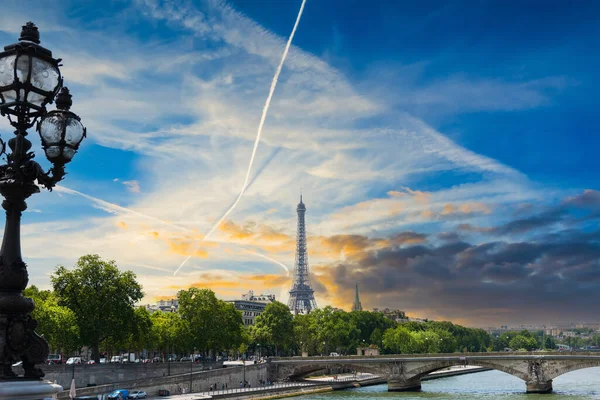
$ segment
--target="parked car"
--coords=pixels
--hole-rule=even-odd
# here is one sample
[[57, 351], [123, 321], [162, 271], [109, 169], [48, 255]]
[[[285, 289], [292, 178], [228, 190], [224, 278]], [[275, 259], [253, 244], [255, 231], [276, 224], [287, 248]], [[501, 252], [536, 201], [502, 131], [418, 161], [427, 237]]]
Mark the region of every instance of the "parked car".
[[177, 360], [175, 356], [170, 356], [172, 357], [169, 357], [167, 361], [174, 362], [178, 361]]
[[132, 391], [131, 393], [130, 391], [129, 398], [132, 399], [145, 399], [147, 396], [146, 392], [142, 391]]
[[192, 361], [191, 357], [183, 357], [178, 361], [183, 362], [190, 362]]
[[99, 360], [99, 364], [100, 363], [102, 364], [107, 363], [107, 358], [100, 358]]
[[62, 356], [59, 354], [49, 354], [47, 358], [47, 364], [50, 365], [58, 364], [62, 364], [63, 362]]
[[122, 358], [121, 356], [113, 356], [110, 361], [110, 363], [121, 363], [123, 359]]
[[95, 360], [91, 360], [87, 361], [87, 363], [88, 364], [93, 365], [91, 364], [96, 364]]
[[129, 391], [125, 389], [117, 389], [108, 395], [108, 399], [124, 400], [128, 399], [129, 395]]
[[70, 357], [66, 362], [67, 365], [79, 364], [83, 364], [84, 362], [82, 358], [83, 357]]
[[330, 355], [330, 357], [335, 357], [340, 356], [340, 354], [336, 352], [331, 352]]

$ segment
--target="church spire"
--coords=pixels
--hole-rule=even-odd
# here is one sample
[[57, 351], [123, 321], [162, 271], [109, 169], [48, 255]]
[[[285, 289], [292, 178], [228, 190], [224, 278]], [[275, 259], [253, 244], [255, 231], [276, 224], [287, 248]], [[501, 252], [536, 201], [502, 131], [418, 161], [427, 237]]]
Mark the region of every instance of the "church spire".
[[356, 286], [355, 299], [352, 307], [352, 311], [362, 311], [362, 306], [359, 297], [358, 284], [356, 284]]

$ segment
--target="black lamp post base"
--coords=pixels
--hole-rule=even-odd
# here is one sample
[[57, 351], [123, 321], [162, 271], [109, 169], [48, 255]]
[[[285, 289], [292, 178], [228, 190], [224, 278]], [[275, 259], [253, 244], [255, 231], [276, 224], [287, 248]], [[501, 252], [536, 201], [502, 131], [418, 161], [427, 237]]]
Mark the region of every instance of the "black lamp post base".
[[[0, 365], [0, 380], [20, 378], [20, 379], [39, 379], [43, 377], [44, 373], [40, 368], [36, 368], [35, 364], [43, 363], [48, 355], [49, 349], [47, 342], [34, 331], [37, 326], [37, 321], [32, 318], [28, 315], [5, 315], [0, 315], [0, 356], [2, 361]], [[21, 359], [24, 372], [24, 376], [21, 378], [12, 370], [12, 363]]]
[[23, 296], [21, 291], [28, 285], [28, 278], [27, 267], [21, 256], [20, 245], [20, 224], [21, 214], [26, 208], [26, 200], [30, 195], [40, 190], [36, 185], [30, 182], [25, 183], [6, 178], [0, 180], [0, 193], [6, 199], [1, 203], [6, 212], [6, 221], [2, 246], [0, 250], [0, 379], [13, 379], [19, 377], [12, 370], [12, 364], [18, 361], [22, 361], [26, 379], [41, 379], [44, 375], [40, 368], [35, 368], [35, 364], [43, 363], [48, 355], [49, 349], [47, 342], [34, 331], [38, 324], [30, 315], [34, 308], [34, 302], [30, 299]]

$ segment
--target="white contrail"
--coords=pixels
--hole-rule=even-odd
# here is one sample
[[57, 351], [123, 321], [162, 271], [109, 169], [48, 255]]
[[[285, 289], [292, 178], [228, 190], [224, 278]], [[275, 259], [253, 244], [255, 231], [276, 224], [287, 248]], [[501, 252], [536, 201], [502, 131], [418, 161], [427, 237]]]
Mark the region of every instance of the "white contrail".
[[[196, 232], [188, 228], [174, 224], [170, 222], [124, 207], [106, 201], [86, 194], [60, 185], [55, 186], [56, 191], [73, 195], [77, 195], [85, 198], [102, 207], [102, 209], [110, 213], [124, 213], [131, 214], [151, 220], [192, 233], [196, 233]], [[242, 247], [243, 251], [270, 261], [281, 266], [286, 270], [288, 277], [289, 275], [289, 269], [287, 266], [280, 262], [263, 254], [245, 249], [238, 244], [235, 245]], [[157, 267], [141, 264], [136, 264], [137, 266], [169, 272], [169, 270]]]
[[[284, 63], [303, 12], [306, 0], [302, 0], [301, 6], [291, 33], [286, 44], [283, 54], [272, 81], [268, 96], [264, 106], [258, 128], [256, 137], [247, 172], [243, 186], [235, 201], [232, 205], [209, 231], [203, 239], [203, 241], [210, 237], [215, 230], [221, 223], [236, 207], [244, 193], [247, 187], [252, 167], [262, 132], [264, 124], [270, 104], [272, 98]], [[192, 252], [181, 264], [176, 270], [173, 275], [176, 275], [177, 273], [191, 257], [193, 253], [195, 253], [199, 246], [197, 246]]]
[[172, 223], [140, 212], [129, 208], [123, 207], [83, 193], [57, 184], [54, 189], [58, 192], [66, 193], [83, 197], [91, 201], [99, 206], [105, 211], [115, 214], [122, 213], [131, 214], [148, 219], [186, 231], [190, 231], [189, 229]]
[[263, 254], [258, 253], [253, 251], [247, 250], [243, 250], [246, 252], [260, 257], [273, 262], [279, 265], [284, 268], [288, 277], [290, 272], [288, 267], [282, 263], [278, 261]]

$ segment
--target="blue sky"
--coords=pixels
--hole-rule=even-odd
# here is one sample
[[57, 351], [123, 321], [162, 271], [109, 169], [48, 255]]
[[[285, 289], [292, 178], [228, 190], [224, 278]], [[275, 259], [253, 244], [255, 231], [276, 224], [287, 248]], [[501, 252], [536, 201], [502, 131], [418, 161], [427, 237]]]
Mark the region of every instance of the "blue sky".
[[[74, 97], [74, 108], [88, 128], [88, 136], [58, 190], [33, 197], [23, 221], [23, 249], [33, 283], [45, 287], [56, 264], [72, 265], [83, 254], [96, 253], [136, 272], [146, 291], [146, 301], [173, 296], [178, 289], [194, 286], [211, 287], [223, 298], [232, 298], [249, 289], [270, 290], [285, 302], [290, 281], [285, 269], [294, 267], [295, 208], [301, 188], [308, 210], [309, 255], [318, 303], [349, 308], [358, 282], [364, 306], [401, 308], [420, 317], [441, 318], [478, 326], [510, 323], [580, 321], [597, 318], [586, 306], [598, 299], [600, 244], [597, 228], [600, 209], [597, 115], [600, 61], [597, 49], [599, 5], [594, 2], [456, 2], [324, 1], [308, 0], [272, 100], [246, 194], [210, 237], [206, 235], [236, 198], [242, 187], [265, 99], [302, 1], [177, 1], [139, 0], [105, 2], [5, 2], [0, 22], [0, 38], [6, 45], [15, 41], [23, 23], [32, 19], [40, 28], [42, 44], [64, 60], [63, 75]], [[2, 138], [11, 136], [6, 120], [0, 124]], [[175, 277], [173, 272], [189, 254], [192, 258]]]

